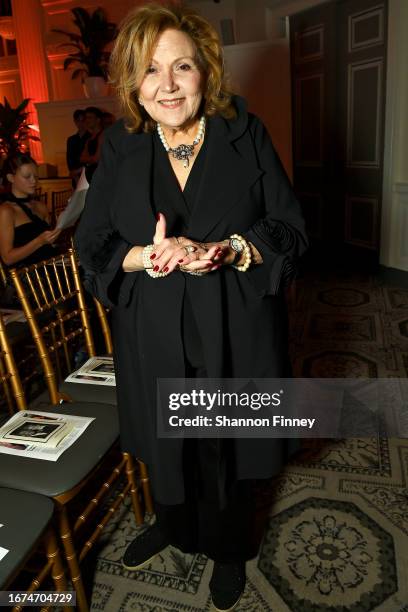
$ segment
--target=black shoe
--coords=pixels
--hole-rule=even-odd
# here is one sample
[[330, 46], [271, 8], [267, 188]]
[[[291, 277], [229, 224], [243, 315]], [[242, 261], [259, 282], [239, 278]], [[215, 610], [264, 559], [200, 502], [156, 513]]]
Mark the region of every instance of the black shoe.
[[129, 570], [137, 570], [149, 564], [157, 554], [159, 554], [168, 544], [166, 539], [160, 531], [156, 524], [155, 524], [147, 529], [130, 543], [125, 552], [122, 562], [123, 567]]
[[246, 581], [245, 562], [237, 563], [222, 563], [214, 562], [214, 567], [210, 583], [210, 590], [213, 604], [217, 612], [230, 612], [236, 608], [244, 591]]

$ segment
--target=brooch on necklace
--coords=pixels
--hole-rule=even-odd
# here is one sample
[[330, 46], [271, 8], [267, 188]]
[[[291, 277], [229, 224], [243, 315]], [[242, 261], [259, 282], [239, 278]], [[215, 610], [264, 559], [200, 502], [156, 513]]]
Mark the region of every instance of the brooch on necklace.
[[194, 149], [196, 145], [200, 142], [204, 134], [206, 121], [204, 114], [200, 119], [198, 131], [197, 135], [192, 144], [181, 144], [178, 146], [173, 148], [169, 146], [164, 135], [162, 127], [158, 122], [157, 126], [157, 130], [161, 141], [166, 151], [171, 154], [174, 158], [178, 160], [183, 161], [183, 165], [186, 169], [189, 165], [189, 158], [193, 157], [194, 153]]

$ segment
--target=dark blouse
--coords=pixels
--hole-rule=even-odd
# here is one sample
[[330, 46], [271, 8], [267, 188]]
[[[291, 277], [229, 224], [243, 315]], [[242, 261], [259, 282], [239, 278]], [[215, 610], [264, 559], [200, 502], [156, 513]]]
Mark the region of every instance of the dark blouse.
[[[19, 206], [31, 221], [22, 224], [14, 228], [14, 235], [13, 248], [22, 247], [36, 238], [45, 231], [50, 230], [49, 224], [33, 212], [28, 205], [28, 199], [12, 197], [8, 196], [5, 201], [11, 201]], [[19, 267], [28, 265], [51, 257], [55, 255], [55, 249], [50, 245], [44, 245], [16, 264]]]
[[[184, 190], [181, 190], [167, 154], [156, 131], [154, 135], [153, 142], [153, 152], [152, 195], [155, 213], [162, 212], [166, 217], [166, 221], [171, 219], [172, 235], [187, 235], [187, 230], [191, 214], [199, 191], [204, 168], [206, 162], [209, 134], [208, 122], [207, 121], [206, 136], [188, 177]], [[207, 376], [203, 370], [202, 345], [188, 293], [188, 283], [186, 283], [186, 290], [184, 294], [182, 324], [182, 334], [187, 364], [187, 370], [192, 367], [200, 370], [199, 376]], [[190, 371], [186, 371], [187, 377], [194, 374]], [[195, 278], [185, 273], [186, 277]]]

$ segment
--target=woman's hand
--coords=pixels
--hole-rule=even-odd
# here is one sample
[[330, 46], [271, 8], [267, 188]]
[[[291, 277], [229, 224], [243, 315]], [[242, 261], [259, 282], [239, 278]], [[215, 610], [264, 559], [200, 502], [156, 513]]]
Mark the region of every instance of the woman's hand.
[[209, 272], [214, 266], [214, 259], [220, 248], [215, 244], [207, 249], [205, 245], [194, 241], [184, 237], [166, 237], [166, 220], [163, 214], [159, 212], [155, 234], [153, 240], [155, 247], [151, 257], [155, 272], [163, 271], [169, 274], [177, 268], [182, 268], [190, 271]]
[[48, 230], [41, 233], [38, 238], [41, 244], [41, 246], [48, 244], [53, 244], [57, 239], [62, 230], [58, 229], [54, 229], [52, 230]]

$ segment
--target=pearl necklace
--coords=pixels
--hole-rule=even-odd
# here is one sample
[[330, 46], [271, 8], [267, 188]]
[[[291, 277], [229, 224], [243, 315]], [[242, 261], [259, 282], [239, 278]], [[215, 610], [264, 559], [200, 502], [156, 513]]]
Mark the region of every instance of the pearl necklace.
[[171, 148], [168, 144], [164, 135], [161, 125], [157, 122], [157, 128], [158, 134], [163, 145], [166, 151], [172, 155], [176, 159], [183, 161], [183, 165], [186, 169], [189, 165], [189, 158], [194, 155], [194, 147], [199, 143], [203, 136], [205, 131], [205, 127], [206, 121], [204, 114], [200, 120], [199, 125], [198, 132], [196, 137], [191, 145], [187, 144], [181, 144], [175, 148]]

